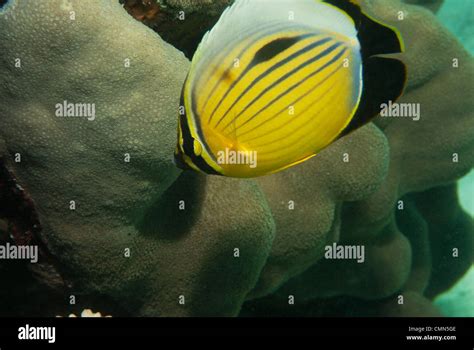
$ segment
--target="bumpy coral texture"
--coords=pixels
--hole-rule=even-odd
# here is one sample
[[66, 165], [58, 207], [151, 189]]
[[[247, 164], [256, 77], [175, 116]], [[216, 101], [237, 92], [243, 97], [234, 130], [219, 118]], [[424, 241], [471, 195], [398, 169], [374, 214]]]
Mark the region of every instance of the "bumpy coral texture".
[[[236, 180], [177, 171], [171, 161], [175, 140], [180, 89], [190, 64], [183, 54], [126, 13], [117, 2], [104, 0], [27, 2], [13, 0], [0, 14], [1, 85], [0, 120], [0, 154], [19, 183], [33, 199], [42, 227], [39, 238], [55, 258], [55, 267], [65, 283], [54, 291], [61, 296], [78, 295], [78, 299], [95, 298], [95, 307], [111, 314], [178, 316], [289, 314], [322, 315], [438, 315], [429, 299], [450, 287], [473, 262], [473, 221], [458, 205], [455, 182], [474, 165], [473, 59], [426, 8], [391, 0], [365, 0], [362, 7], [373, 17], [399, 28], [406, 43], [406, 53], [401, 55], [409, 70], [408, 87], [400, 102], [420, 102], [422, 118], [416, 122], [408, 118], [381, 118], [345, 137], [309, 161], [281, 173], [253, 180]], [[334, 242], [366, 245], [366, 262], [324, 260], [324, 245]], [[54, 105], [63, 101], [96, 103], [96, 121], [55, 117]], [[5, 293], [19, 292], [24, 298], [48, 289], [48, 274], [43, 273], [42, 288], [25, 288], [6, 262], [0, 262], [0, 273], [12, 282]], [[169, 0], [168, 8], [197, 11], [192, 2]], [[214, 13], [221, 3], [203, 2], [198, 10]], [[15, 153], [22, 153], [22, 163], [13, 162]], [[32, 273], [42, 269], [42, 264], [28, 267]], [[295, 296], [295, 305], [288, 305], [288, 295]], [[459, 248], [459, 257], [453, 260], [452, 249]], [[21, 58], [21, 68], [14, 68], [15, 58]], [[459, 68], [452, 67], [453, 58], [459, 59]], [[76, 210], [70, 210], [70, 200], [77, 202]], [[73, 311], [64, 303], [63, 314]], [[399, 295], [404, 295], [404, 305], [398, 303]], [[130, 153], [130, 162], [124, 162], [125, 153]], [[404, 210], [396, 209], [401, 199]], [[460, 161], [452, 163], [454, 152]], [[399, 10], [406, 16], [399, 21]], [[123, 63], [130, 58], [130, 68]]]

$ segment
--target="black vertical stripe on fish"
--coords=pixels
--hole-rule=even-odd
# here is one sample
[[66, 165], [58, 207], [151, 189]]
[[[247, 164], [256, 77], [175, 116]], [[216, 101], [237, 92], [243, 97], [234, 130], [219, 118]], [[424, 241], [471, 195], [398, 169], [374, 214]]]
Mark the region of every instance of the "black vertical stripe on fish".
[[190, 132], [189, 127], [187, 123], [185, 118], [181, 118], [181, 126], [183, 141], [183, 148], [184, 152], [191, 160], [194, 165], [204, 172], [208, 174], [221, 175], [209, 165], [208, 165], [204, 159], [200, 156], [195, 155], [194, 150], [194, 140]]
[[[291, 76], [300, 70], [320, 59], [328, 55], [332, 52], [337, 48], [341, 46], [341, 42], [337, 42], [319, 54], [303, 63], [291, 71], [287, 73], [271, 85], [263, 90], [260, 94], [256, 97], [240, 112], [235, 116], [234, 121], [241, 115], [252, 105], [265, 94], [269, 91], [283, 82]], [[270, 107], [273, 103], [293, 90], [304, 82], [311, 77], [325, 69], [328, 66], [341, 57], [346, 50], [345, 48], [334, 57], [324, 65], [314, 72], [298, 82], [275, 98], [270, 102], [262, 109], [253, 115], [239, 126], [245, 125], [254, 118], [260, 113]], [[229, 126], [231, 122], [230, 122], [221, 130], [225, 130]]]
[[215, 157], [214, 156], [204, 136], [201, 124], [201, 121], [198, 114], [196, 103], [196, 97], [193, 90], [193, 93], [191, 97], [191, 103], [192, 117], [194, 122], [195, 128], [195, 130], [198, 135], [198, 136], [202, 142], [202, 146], [213, 159]]
[[184, 170], [189, 170], [193, 169], [184, 161], [184, 154], [181, 152], [175, 151], [174, 156], [174, 162], [177, 167]]
[[[193, 141], [189, 128], [187, 121], [188, 116], [185, 110], [184, 115], [179, 115], [178, 120], [181, 132], [181, 136], [183, 140], [183, 144], [182, 147], [184, 152], [187, 154], [188, 150], [192, 150]], [[184, 85], [181, 92], [180, 99], [180, 106], [185, 106], [184, 99], [184, 92], [188, 77], [186, 77]]]
[[[269, 68], [253, 81], [239, 96], [227, 110], [215, 126], [216, 128], [225, 116], [240, 100], [250, 89], [267, 76], [274, 70], [281, 67], [295, 59], [295, 58], [316, 47], [322, 45], [331, 40], [331, 38], [324, 38], [307, 46], [277, 63], [273, 66]], [[209, 119], [210, 121], [224, 100], [231, 91], [236, 85], [232, 85], [228, 90], [223, 98], [219, 102], [214, 109]], [[312, 35], [316, 36], [315, 34]]]
[[[207, 164], [205, 160], [200, 156], [195, 155], [194, 150], [194, 139], [191, 134], [188, 123], [188, 117], [186, 113], [180, 116], [178, 122], [180, 126], [183, 142], [183, 149], [184, 153], [190, 158], [193, 164], [204, 172], [209, 174], [222, 175], [214, 170], [211, 166]], [[175, 161], [178, 165], [183, 163], [187, 165], [182, 169], [188, 169], [191, 167], [185, 163], [184, 159], [184, 155], [178, 154], [178, 156], [175, 152]], [[181, 95], [181, 105], [184, 106], [184, 86]]]

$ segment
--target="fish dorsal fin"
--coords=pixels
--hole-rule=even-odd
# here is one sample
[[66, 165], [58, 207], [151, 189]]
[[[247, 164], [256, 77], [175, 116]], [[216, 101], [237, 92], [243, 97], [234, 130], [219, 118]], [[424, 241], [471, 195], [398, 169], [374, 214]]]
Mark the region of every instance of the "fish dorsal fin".
[[223, 24], [230, 22], [235, 13], [241, 9], [249, 5], [250, 0], [236, 0], [233, 4], [225, 9], [221, 15], [217, 23], [210, 30], [206, 32], [196, 50], [194, 55], [193, 60], [194, 61], [202, 55], [210, 46], [214, 40], [221, 40], [215, 38], [219, 36], [219, 33], [227, 29], [221, 27], [225, 26]]
[[354, 37], [356, 32], [351, 19], [345, 12], [327, 5], [322, 0], [280, 0], [275, 2], [272, 0], [236, 0], [233, 4], [226, 9], [212, 29], [205, 34], [196, 51], [193, 61], [205, 54], [213, 55], [217, 53], [221, 47], [220, 43], [226, 43], [230, 44], [230, 41], [238, 40], [239, 34], [243, 39], [246, 34], [242, 29], [249, 26], [245, 23], [256, 23], [252, 28], [254, 30], [258, 30], [259, 26], [264, 27], [270, 24], [279, 24], [280, 29], [285, 28], [289, 28], [296, 25], [315, 29], [317, 31], [321, 30], [337, 32], [348, 37]]

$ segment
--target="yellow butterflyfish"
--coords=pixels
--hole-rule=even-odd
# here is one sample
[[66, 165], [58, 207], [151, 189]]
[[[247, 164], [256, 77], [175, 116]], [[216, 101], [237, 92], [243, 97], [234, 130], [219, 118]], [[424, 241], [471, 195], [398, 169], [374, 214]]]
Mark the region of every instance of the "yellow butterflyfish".
[[277, 172], [307, 160], [338, 139], [368, 122], [380, 112], [380, 104], [396, 100], [402, 93], [406, 78], [406, 66], [397, 58], [385, 56], [403, 52], [403, 43], [396, 29], [380, 23], [363, 13], [356, 0], [236, 0], [232, 6], [226, 9], [213, 29], [204, 36], [194, 56], [182, 91], [175, 162], [180, 168], [233, 177], [255, 177]]

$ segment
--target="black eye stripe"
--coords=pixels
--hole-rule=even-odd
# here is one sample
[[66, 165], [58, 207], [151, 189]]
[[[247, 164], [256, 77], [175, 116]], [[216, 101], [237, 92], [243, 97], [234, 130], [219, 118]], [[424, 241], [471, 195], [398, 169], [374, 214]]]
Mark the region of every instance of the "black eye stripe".
[[183, 153], [179, 151], [178, 151], [174, 153], [174, 159], [175, 165], [179, 168], [184, 170], [191, 169], [189, 165], [184, 161]]
[[[184, 115], [180, 115], [179, 120], [183, 141], [183, 148], [184, 152], [191, 160], [194, 165], [205, 173], [217, 175], [222, 175], [219, 173], [206, 163], [204, 159], [200, 156], [196, 156], [194, 152], [194, 139], [191, 134], [187, 120], [186, 111]], [[181, 97], [181, 105], [184, 106], [184, 99], [182, 94]], [[183, 160], [182, 154], [180, 160]]]
[[[193, 153], [193, 140], [191, 136], [189, 128], [187, 124], [187, 119], [186, 110], [185, 110], [183, 115], [180, 114], [178, 121], [180, 125], [181, 132], [181, 136], [183, 140], [183, 145], [182, 147], [184, 151], [188, 156]], [[183, 88], [180, 99], [180, 106], [184, 106], [184, 86]]]

